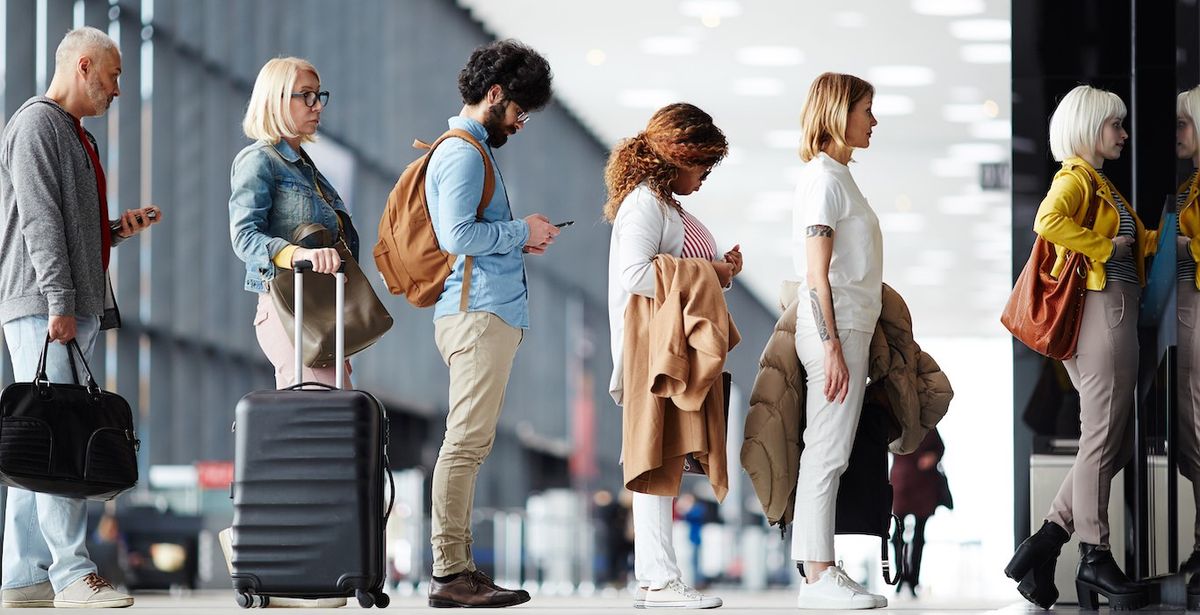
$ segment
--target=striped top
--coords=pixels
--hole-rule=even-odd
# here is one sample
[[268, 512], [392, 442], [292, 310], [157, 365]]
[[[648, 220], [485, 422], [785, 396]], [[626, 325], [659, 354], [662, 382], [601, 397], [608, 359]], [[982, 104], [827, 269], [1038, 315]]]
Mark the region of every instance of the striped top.
[[[1131, 283], [1137, 285], [1141, 283], [1138, 275], [1133, 254], [1137, 251], [1132, 249], [1126, 257], [1110, 259], [1105, 266], [1107, 279]], [[1123, 236], [1133, 238], [1136, 246], [1136, 225], [1133, 217], [1118, 192], [1114, 188], [1111, 192], [1116, 203], [1120, 221], [1117, 237]], [[1104, 174], [1097, 171], [1103, 181], [1112, 185]]]
[[711, 261], [715, 259], [717, 250], [715, 241], [711, 233], [695, 216], [680, 208], [681, 218], [684, 224], [684, 242], [681, 254], [681, 258], [700, 258]]
[[[1190, 282], [1195, 280], [1196, 276], [1196, 265], [1188, 249], [1181, 249], [1177, 251], [1177, 281], [1181, 281]], [[1177, 207], [1176, 211], [1181, 213], [1186, 203], [1191, 187], [1195, 183], [1198, 173], [1194, 171], [1185, 184], [1183, 189], [1177, 196]], [[1184, 233], [1181, 227], [1180, 217], [1177, 217], [1177, 234], [1183, 237]]]

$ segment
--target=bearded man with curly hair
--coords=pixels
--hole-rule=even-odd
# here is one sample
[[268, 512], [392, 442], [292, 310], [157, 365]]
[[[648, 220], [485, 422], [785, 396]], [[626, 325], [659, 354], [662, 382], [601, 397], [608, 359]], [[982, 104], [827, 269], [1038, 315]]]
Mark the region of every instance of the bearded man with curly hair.
[[[442, 249], [459, 256], [435, 307], [435, 342], [449, 370], [449, 407], [445, 434], [433, 475], [431, 540], [434, 564], [428, 604], [435, 607], [508, 607], [530, 600], [528, 592], [501, 588], [475, 567], [471, 551], [471, 510], [479, 468], [491, 450], [515, 353], [529, 324], [528, 294], [523, 255], [545, 253], [559, 231], [543, 214], [534, 214], [515, 220], [493, 152], [524, 127], [530, 115], [550, 102], [552, 76], [548, 62], [532, 48], [513, 40], [501, 40], [476, 48], [457, 78], [464, 105], [458, 115], [448, 119], [450, 131], [460, 131], [439, 145], [431, 156], [425, 181], [426, 198], [438, 241]], [[493, 191], [477, 217], [485, 191], [485, 172], [490, 169]]]

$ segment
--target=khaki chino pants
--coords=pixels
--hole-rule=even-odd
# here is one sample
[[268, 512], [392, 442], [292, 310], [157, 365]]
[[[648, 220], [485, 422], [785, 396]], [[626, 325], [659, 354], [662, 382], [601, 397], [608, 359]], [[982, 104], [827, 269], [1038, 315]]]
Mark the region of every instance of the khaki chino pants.
[[471, 552], [471, 516], [476, 480], [480, 466], [491, 450], [515, 353], [523, 337], [523, 330], [509, 325], [496, 315], [486, 312], [463, 312], [435, 320], [435, 342], [450, 372], [449, 405], [446, 431], [433, 476], [432, 493], [432, 545], [435, 576], [444, 576], [475, 568]]
[[1137, 328], [1140, 288], [1135, 284], [1110, 280], [1102, 291], [1087, 291], [1076, 357], [1063, 362], [1073, 384], [1080, 394], [1081, 434], [1076, 459], [1052, 504], [1046, 519], [1078, 535], [1080, 542], [1104, 546], [1109, 546], [1109, 526], [1108, 511], [1112, 479], [1116, 472], [1128, 462], [1132, 454], [1130, 426], [1138, 368], [1139, 350]]

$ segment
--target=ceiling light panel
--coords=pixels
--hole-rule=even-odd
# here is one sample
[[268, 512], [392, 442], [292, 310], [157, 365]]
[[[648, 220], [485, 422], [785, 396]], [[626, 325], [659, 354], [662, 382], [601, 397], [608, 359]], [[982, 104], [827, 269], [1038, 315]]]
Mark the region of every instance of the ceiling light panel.
[[784, 84], [782, 80], [774, 78], [763, 77], [761, 78], [744, 78], [735, 80], [733, 84], [733, 92], [739, 96], [767, 97], [778, 96], [782, 94], [784, 90]]
[[925, 66], [909, 65], [877, 66], [868, 70], [868, 80], [877, 87], [881, 86], [888, 87], [901, 87], [922, 86], [932, 84], [935, 79], [935, 73], [933, 69]]
[[964, 62], [976, 64], [1007, 64], [1011, 62], [1011, 48], [1009, 44], [989, 43], [963, 45], [960, 51], [960, 57]]
[[679, 10], [684, 16], [703, 19], [707, 17], [714, 17], [720, 19], [736, 17], [742, 14], [742, 4], [734, 0], [685, 0], [679, 4]]
[[778, 67], [793, 66], [802, 63], [804, 59], [804, 54], [799, 48], [787, 46], [752, 46], [739, 49], [736, 54], [738, 61], [744, 65], [753, 66]]
[[665, 56], [684, 56], [696, 54], [698, 48], [697, 40], [689, 37], [671, 36], [655, 36], [643, 39], [640, 44], [641, 51], [647, 54]]
[[675, 91], [666, 89], [628, 89], [621, 91], [618, 95], [618, 101], [621, 106], [632, 108], [647, 109], [657, 109], [678, 100], [679, 96]]
[[1003, 19], [974, 19], [957, 21], [950, 23], [950, 33], [956, 38], [966, 41], [1009, 41], [1011, 37], [1011, 22]]
[[874, 115], [883, 117], [892, 116], [901, 116], [913, 114], [915, 110], [915, 101], [910, 97], [902, 95], [888, 94], [878, 94], [873, 98], [872, 109]]
[[833, 24], [842, 28], [847, 28], [854, 29], [866, 27], [866, 19], [862, 12], [851, 11], [844, 11], [833, 14]]
[[985, 12], [986, 8], [984, 0], [912, 0], [911, 7], [914, 12], [921, 15], [936, 16], [949, 16], [953, 17], [975, 15]]

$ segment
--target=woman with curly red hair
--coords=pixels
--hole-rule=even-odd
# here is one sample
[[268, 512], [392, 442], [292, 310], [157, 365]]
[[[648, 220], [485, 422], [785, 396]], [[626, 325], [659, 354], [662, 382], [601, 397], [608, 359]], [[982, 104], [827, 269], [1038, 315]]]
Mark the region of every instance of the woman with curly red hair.
[[[608, 198], [603, 217], [613, 225], [609, 267], [609, 315], [614, 372], [609, 391], [618, 405], [623, 403], [624, 328], [626, 308], [632, 295], [654, 298], [656, 285], [654, 258], [662, 253], [683, 259], [696, 258], [711, 262], [721, 286], [728, 288], [742, 267], [742, 257], [737, 246], [719, 257], [713, 234], [675, 198], [697, 192], [713, 168], [729, 152], [726, 138], [707, 113], [688, 103], [674, 103], [655, 112], [644, 131], [620, 143], [610, 155], [605, 175]], [[682, 582], [672, 543], [673, 497], [633, 492], [633, 504], [635, 555], [635, 575], [640, 586], [636, 608], [712, 608], [722, 606], [721, 598], [703, 595]]]

